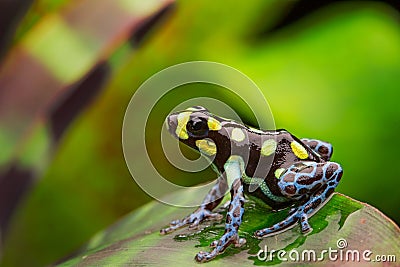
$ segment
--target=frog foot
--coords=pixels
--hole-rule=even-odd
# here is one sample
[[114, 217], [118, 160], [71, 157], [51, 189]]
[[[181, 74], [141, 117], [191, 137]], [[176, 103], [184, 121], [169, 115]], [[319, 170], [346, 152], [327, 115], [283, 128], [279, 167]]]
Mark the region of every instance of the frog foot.
[[[262, 238], [282, 231], [287, 229], [298, 221], [300, 220], [301, 221], [302, 231], [303, 233], [308, 232], [310, 232], [312, 228], [311, 227], [308, 223], [308, 221], [307, 214], [306, 214], [300, 210], [302, 209], [298, 209], [295, 211], [291, 211], [289, 216], [281, 222], [277, 223], [270, 227], [264, 229], [258, 230], [254, 232], [254, 236], [258, 238]], [[303, 228], [304, 226], [304, 230], [303, 232]]]
[[177, 220], [171, 221], [169, 227], [161, 229], [160, 232], [162, 235], [170, 233], [178, 229], [187, 225], [189, 226], [189, 229], [196, 229], [199, 225], [199, 224], [205, 220], [221, 220], [224, 216], [218, 213], [213, 213], [209, 210], [202, 208], [197, 209], [195, 212], [181, 220]]
[[270, 227], [255, 231], [254, 234], [254, 236], [258, 238], [262, 238], [276, 233], [288, 228], [288, 227], [292, 225], [297, 221], [298, 221], [298, 216], [297, 212], [295, 212], [291, 214], [291, 215], [281, 222], [277, 223], [274, 225]]
[[213, 241], [210, 245], [214, 249], [210, 252], [207, 252], [201, 251], [195, 256], [195, 260], [198, 262], [206, 262], [211, 260], [217, 256], [218, 255], [224, 252], [224, 251], [230, 244], [234, 244], [235, 247], [239, 247], [243, 246], [246, 242], [246, 238], [241, 238], [236, 234], [232, 234], [228, 232], [228, 233], [225, 234], [218, 240]]
[[326, 200], [325, 195], [320, 194], [317, 196], [313, 197], [301, 206], [293, 208], [289, 211], [289, 216], [282, 221], [270, 227], [264, 229], [258, 230], [254, 233], [254, 237], [261, 238], [275, 234], [287, 229], [292, 226], [297, 222], [299, 222], [301, 227], [301, 232], [306, 235], [312, 232], [312, 228], [308, 221], [308, 219], [312, 214], [318, 207], [322, 206], [321, 204]]

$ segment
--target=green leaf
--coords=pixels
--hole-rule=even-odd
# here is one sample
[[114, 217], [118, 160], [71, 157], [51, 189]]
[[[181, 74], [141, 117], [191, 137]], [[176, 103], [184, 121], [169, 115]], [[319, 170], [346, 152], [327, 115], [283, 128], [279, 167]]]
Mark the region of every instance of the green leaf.
[[[287, 216], [287, 210], [274, 212], [252, 201], [246, 202], [246, 209], [239, 235], [247, 239], [247, 243], [240, 248], [229, 247], [225, 252], [206, 265], [213, 266], [274, 265], [283, 262], [274, 255], [271, 259], [261, 260], [256, 256], [261, 249], [274, 250], [285, 250], [287, 259], [289, 251], [297, 250], [300, 254], [305, 250], [314, 250], [316, 254], [315, 260], [321, 255], [321, 251], [329, 248], [338, 250], [338, 257], [342, 254], [343, 260], [348, 252], [351, 261], [353, 251], [358, 250], [362, 262], [363, 251], [369, 250], [373, 253], [366, 256], [374, 260], [376, 255], [395, 255], [398, 259], [400, 248], [400, 228], [377, 209], [367, 204], [360, 202], [338, 193], [334, 193], [330, 201], [309, 219], [314, 231], [307, 235], [301, 234], [300, 228], [297, 224], [292, 228], [280, 234], [262, 239], [256, 239], [251, 235], [255, 230], [270, 226], [274, 223], [278, 222]], [[183, 264], [197, 266], [193, 256], [200, 250], [209, 250], [208, 244], [222, 235], [224, 228], [224, 222], [207, 222], [197, 230], [181, 229], [172, 234], [163, 236], [159, 234], [159, 229], [168, 224], [171, 220], [182, 217], [190, 213], [191, 209], [173, 207], [153, 201], [132, 213], [108, 229], [96, 234], [78, 255], [60, 264], [60, 266], [95, 266], [114, 265], [112, 266], [147, 265], [178, 266]], [[194, 197], [191, 195], [184, 196], [175, 194], [170, 195], [170, 200]], [[348, 244], [342, 249], [337, 249], [339, 240]], [[324, 263], [329, 263], [329, 255], [325, 254]], [[220, 208], [223, 214], [227, 212]]]

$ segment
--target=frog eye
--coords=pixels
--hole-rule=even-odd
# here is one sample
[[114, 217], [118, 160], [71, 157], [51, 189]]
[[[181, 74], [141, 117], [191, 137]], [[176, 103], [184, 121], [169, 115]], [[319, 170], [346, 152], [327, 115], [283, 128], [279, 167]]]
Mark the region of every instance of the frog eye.
[[206, 135], [208, 131], [208, 127], [207, 122], [204, 118], [192, 118], [187, 124], [187, 130], [191, 135], [196, 136], [202, 136]]

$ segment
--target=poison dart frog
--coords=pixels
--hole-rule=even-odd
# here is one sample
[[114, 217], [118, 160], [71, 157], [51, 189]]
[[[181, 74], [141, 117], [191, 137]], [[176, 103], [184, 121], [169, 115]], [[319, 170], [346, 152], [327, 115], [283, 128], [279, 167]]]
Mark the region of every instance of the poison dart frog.
[[274, 210], [291, 207], [287, 217], [282, 221], [267, 228], [258, 230], [254, 233], [255, 237], [260, 238], [279, 233], [299, 222], [303, 235], [313, 231], [307, 219], [326, 202], [340, 181], [343, 172], [340, 164], [330, 161], [333, 151], [332, 144], [314, 139], [299, 139], [284, 129], [274, 130], [260, 130], [212, 114], [206, 108], [199, 106], [194, 106], [183, 111], [169, 115], [166, 120], [168, 131], [183, 143], [198, 151], [211, 161], [211, 166], [219, 175], [216, 183], [207, 194], [199, 208], [189, 215], [181, 220], [172, 221], [168, 227], [160, 230], [160, 234], [167, 234], [179, 228], [187, 225], [191, 228], [196, 228], [203, 220], [222, 219], [222, 215], [212, 212], [220, 203], [225, 193], [230, 189], [230, 202], [226, 217], [224, 233], [220, 239], [211, 243], [212, 251], [208, 252], [201, 251], [195, 256], [195, 260], [199, 262], [209, 261], [222, 253], [231, 244], [239, 247], [247, 241], [239, 237], [238, 232], [244, 212], [244, 195], [252, 196], [262, 200]]

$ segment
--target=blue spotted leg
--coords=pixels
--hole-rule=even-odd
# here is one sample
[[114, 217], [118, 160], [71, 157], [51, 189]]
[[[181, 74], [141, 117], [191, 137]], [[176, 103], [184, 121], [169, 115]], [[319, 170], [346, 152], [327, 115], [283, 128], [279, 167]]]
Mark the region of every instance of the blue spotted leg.
[[189, 229], [195, 229], [199, 224], [205, 220], [221, 220], [223, 217], [223, 215], [216, 213], [212, 213], [212, 210], [219, 205], [228, 189], [227, 180], [224, 175], [217, 179], [216, 183], [211, 189], [207, 195], [198, 209], [191, 214], [187, 216], [181, 220], [175, 220], [170, 223], [169, 227], [161, 229], [160, 232], [162, 234], [167, 234], [172, 232], [189, 224]]
[[333, 147], [330, 143], [314, 139], [313, 139], [304, 138], [300, 140], [309, 147], [315, 152], [321, 156], [321, 158], [325, 160], [325, 161], [329, 161], [332, 156], [333, 152]]
[[282, 175], [278, 184], [282, 194], [289, 198], [300, 201], [304, 198], [303, 204], [291, 210], [288, 217], [283, 221], [272, 226], [255, 232], [255, 237], [264, 237], [284, 230], [298, 221], [300, 222], [302, 233], [308, 233], [312, 231], [312, 229], [308, 222], [308, 217], [312, 215], [314, 211], [322, 205], [333, 192], [341, 178], [343, 172], [341, 167], [338, 163], [332, 162], [317, 163], [315, 162], [300, 162], [293, 165]]
[[234, 244], [238, 248], [247, 242], [244, 238], [240, 238], [238, 234], [238, 230], [241, 224], [244, 211], [244, 201], [243, 186], [240, 178], [234, 180], [230, 191], [231, 195], [231, 199], [226, 219], [225, 229], [224, 233], [220, 239], [212, 242], [210, 246], [214, 249], [210, 252], [204, 252], [202, 251], [197, 254], [195, 258], [197, 262], [205, 262], [210, 260], [214, 258], [225, 250], [230, 244]]

